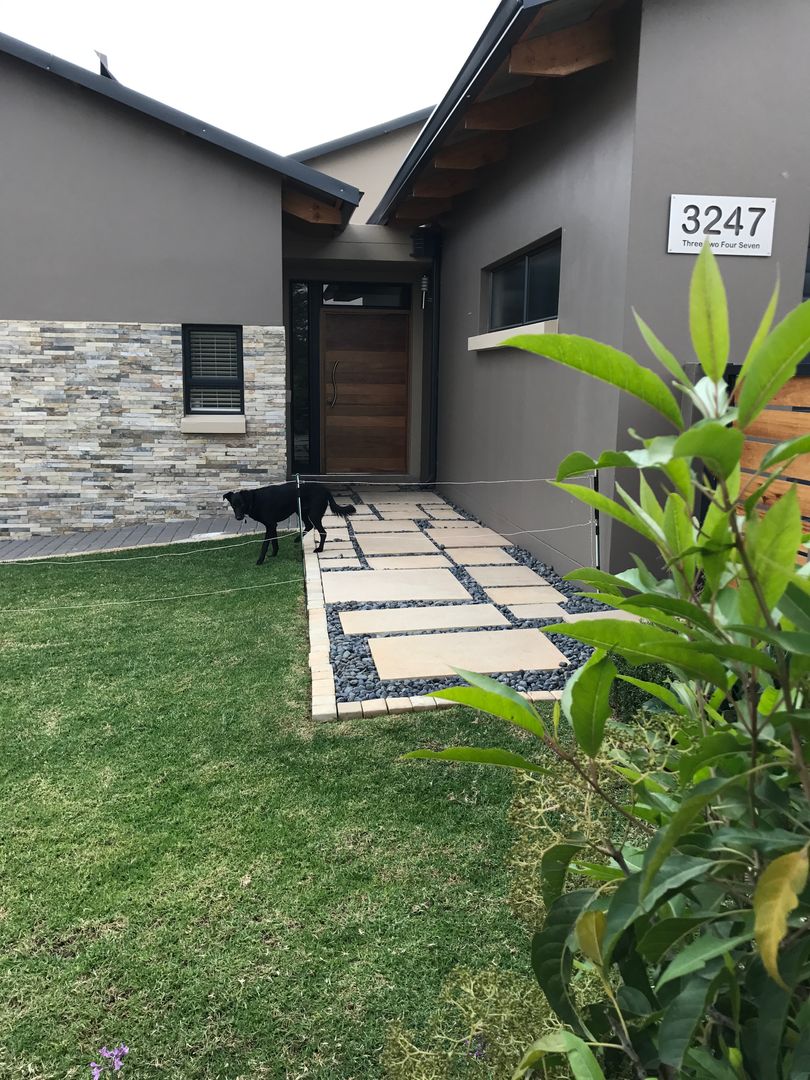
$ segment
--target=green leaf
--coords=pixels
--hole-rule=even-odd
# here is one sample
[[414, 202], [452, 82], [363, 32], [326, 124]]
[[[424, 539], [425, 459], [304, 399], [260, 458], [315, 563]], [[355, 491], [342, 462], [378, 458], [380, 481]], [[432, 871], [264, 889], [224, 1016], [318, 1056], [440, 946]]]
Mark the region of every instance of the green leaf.
[[[642, 508], [649, 517], [654, 521], [656, 525], [662, 528], [664, 527], [664, 510], [655, 495], [649, 483], [642, 473], [639, 477], [639, 497]], [[671, 495], [670, 497], [678, 497]]]
[[544, 903], [548, 909], [562, 893], [569, 865], [576, 854], [587, 846], [584, 840], [573, 838], [554, 845], [543, 852], [540, 863], [541, 887]]
[[745, 997], [750, 1002], [753, 1017], [745, 1026], [742, 1035], [742, 1047], [752, 1080], [781, 1080], [784, 1074], [779, 1064], [787, 1042], [785, 1028], [795, 990], [807, 981], [806, 961], [810, 950], [810, 941], [805, 937], [783, 952], [779, 962], [787, 989], [774, 984], [758, 957], [749, 965], [745, 981]]
[[530, 1071], [536, 1076], [535, 1069], [548, 1055], [562, 1055], [567, 1059], [567, 1063], [575, 1080], [605, 1080], [604, 1075], [595, 1057], [587, 1044], [571, 1032], [561, 1029], [543, 1037], [532, 1044], [525, 1053], [513, 1075], [511, 1080], [523, 1080]]
[[619, 679], [639, 688], [661, 701], [677, 715], [684, 717], [688, 716], [689, 712], [672, 691], [658, 684], [624, 675], [618, 675]]
[[680, 430], [683, 426], [680, 409], [674, 396], [659, 376], [641, 365], [630, 356], [610, 346], [577, 335], [546, 334], [534, 336], [517, 336], [504, 341], [505, 346], [523, 349], [580, 371], [625, 391], [653, 408]]
[[690, 1077], [694, 1075], [695, 1080], [740, 1080], [740, 1074], [733, 1069], [728, 1063], [715, 1058], [706, 1050], [702, 1048], [692, 1048], [687, 1051], [684, 1060], [686, 1065], [695, 1071], [688, 1073]]
[[763, 963], [771, 978], [783, 988], [787, 988], [779, 973], [777, 953], [779, 946], [787, 932], [787, 922], [789, 913], [798, 906], [799, 896], [806, 884], [808, 876], [808, 855], [806, 847], [798, 851], [783, 855], [770, 862], [758, 879], [753, 896], [753, 904], [755, 915], [755, 937]]
[[666, 613], [680, 617], [687, 622], [713, 633], [716, 627], [711, 618], [702, 607], [685, 600], [656, 593], [628, 597], [626, 601], [638, 609], [657, 608]]
[[555, 482], [551, 485], [557, 487], [571, 495], [579, 501], [605, 514], [614, 518], [652, 542], [657, 544], [657, 537], [651, 530], [632, 513], [611, 499], [601, 493], [580, 485]]
[[590, 758], [596, 757], [602, 744], [605, 725], [611, 711], [609, 700], [611, 688], [616, 675], [616, 667], [604, 653], [596, 652], [567, 682], [563, 693], [562, 707], [572, 726], [579, 747]]
[[651, 926], [640, 939], [638, 946], [640, 953], [652, 964], [657, 964], [665, 954], [687, 935], [707, 922], [716, 918], [716, 912], [708, 912], [699, 915], [683, 916], [662, 919]]
[[684, 385], [689, 385], [690, 381], [684, 369], [674, 355], [660, 340], [633, 308], [633, 315], [641, 335], [653, 354], [667, 371], [674, 377], [676, 381]]
[[682, 586], [682, 590], [691, 594], [696, 568], [695, 556], [684, 554], [696, 544], [695, 529], [685, 502], [678, 493], [669, 493], [667, 500], [663, 523], [664, 532], [668, 546], [674, 557], [675, 569], [678, 581]]
[[569, 983], [572, 966], [572, 959], [567, 943], [577, 919], [595, 894], [590, 890], [578, 890], [562, 894], [548, 911], [543, 928], [535, 934], [532, 941], [531, 956], [532, 965], [536, 978], [552, 1009], [564, 1024], [588, 1036], [569, 994]]
[[730, 954], [734, 949], [751, 940], [751, 932], [731, 938], [717, 936], [711, 933], [707, 933], [699, 937], [684, 947], [667, 967], [656, 985], [656, 993], [667, 983], [703, 969], [710, 960], [716, 957]]
[[689, 642], [686, 647], [694, 650], [730, 661], [736, 661], [753, 666], [765, 671], [775, 674], [778, 668], [774, 659], [765, 652], [748, 646], [731, 643], [719, 643], [703, 639], [697, 641]]
[[575, 925], [575, 936], [579, 950], [600, 969], [604, 966], [604, 959], [602, 953], [601, 945], [604, 935], [606, 919], [604, 912], [599, 910], [587, 910], [580, 915]]
[[780, 282], [777, 272], [777, 278], [773, 292], [756, 331], [738, 376], [737, 385], [740, 386], [749, 368], [752, 359], [766, 338], [771, 328], [778, 300], [780, 289]]
[[810, 301], [806, 301], [788, 313], [785, 317], [765, 338], [751, 357], [738, 401], [738, 416], [739, 426], [744, 429], [750, 424], [775, 395], [795, 374], [798, 364], [810, 351]]
[[694, 975], [669, 1003], [663, 1012], [658, 1033], [658, 1045], [661, 1062], [672, 1067], [678, 1075], [684, 1055], [692, 1042], [696, 1028], [705, 1015], [706, 1009], [714, 992], [715, 979], [722, 971], [722, 962], [718, 959], [708, 964], [707, 969]]
[[778, 602], [780, 611], [801, 630], [810, 631], [810, 595], [795, 582], [789, 582], [783, 595]]
[[715, 797], [732, 784], [738, 782], [736, 778], [721, 778], [715, 777], [703, 781], [690, 790], [685, 792], [679, 807], [667, 826], [656, 834], [645, 855], [639, 895], [642, 900], [651, 887], [655, 877], [681, 837]]
[[[746, 532], [746, 546], [749, 557], [769, 611], [777, 605], [794, 573], [796, 557], [802, 532], [801, 512], [795, 487], [791, 487], [766, 513], [762, 518], [749, 520]], [[738, 590], [742, 623], [761, 624], [765, 618], [751, 583], [745, 579], [741, 579]]]
[[545, 732], [540, 716], [532, 706], [514, 690], [491, 678], [461, 669], [453, 669], [471, 685], [467, 687], [453, 687], [435, 692], [432, 696], [460, 703], [508, 721], [530, 732], [540, 739], [544, 738]]
[[758, 468], [763, 471], [799, 456], [810, 454], [810, 435], [804, 435], [778, 444], [770, 449], [763, 457]]
[[690, 331], [695, 352], [707, 377], [716, 382], [722, 379], [728, 360], [730, 343], [728, 311], [726, 293], [716, 259], [707, 240], [694, 266], [690, 290]]
[[687, 882], [699, 877], [708, 878], [714, 864], [706, 859], [676, 853], [668, 858], [643, 898], [640, 898], [641, 872], [635, 873], [621, 881], [612, 896], [608, 907], [603, 950], [608, 961], [622, 934], [635, 920], [651, 912], [667, 894], [678, 889]]
[[712, 472], [725, 479], [732, 473], [739, 462], [745, 438], [743, 432], [736, 428], [730, 428], [717, 421], [708, 421], [685, 431], [676, 441], [674, 449], [674, 456], [689, 458], [700, 458]]
[[726, 678], [725, 669], [715, 658], [690, 649], [687, 641], [678, 635], [648, 624], [603, 618], [544, 627], [544, 633], [560, 633], [574, 638], [597, 649], [619, 653], [632, 664], [660, 663], [674, 665], [688, 674], [700, 679], [705, 679], [719, 686], [725, 686]]
[[729, 630], [751, 636], [778, 646], [786, 651], [802, 655], [810, 655], [810, 633], [806, 632], [782, 631], [772, 631], [766, 628], [742, 624], [728, 626]]
[[695, 750], [682, 756], [678, 767], [680, 780], [683, 785], [688, 785], [698, 770], [725, 756], [742, 752], [746, 748], [737, 734], [728, 731], [714, 733], [700, 739]]
[[417, 750], [403, 755], [403, 760], [416, 760], [453, 761], [489, 765], [522, 770], [539, 774], [547, 774], [549, 770], [537, 763], [530, 761], [518, 754], [497, 748], [452, 747], [441, 751]]
[[565, 574], [562, 580], [595, 585], [603, 592], [617, 595], [621, 595], [623, 590], [631, 590], [635, 588], [620, 577], [594, 568], [581, 568]]

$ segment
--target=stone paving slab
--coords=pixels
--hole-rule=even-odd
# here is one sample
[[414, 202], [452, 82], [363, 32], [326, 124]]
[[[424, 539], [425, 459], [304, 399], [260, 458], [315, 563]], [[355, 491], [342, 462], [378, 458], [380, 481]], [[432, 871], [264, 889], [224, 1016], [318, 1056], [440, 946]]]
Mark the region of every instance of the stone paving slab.
[[399, 637], [377, 637], [369, 639], [369, 646], [379, 677], [383, 680], [452, 676], [457, 667], [484, 672], [557, 669], [566, 658], [538, 629], [510, 630], [479, 631]]
[[433, 492], [413, 489], [400, 491], [385, 491], [381, 490], [377, 492], [367, 490], [363, 491], [361, 486], [360, 493], [366, 502], [375, 506], [395, 504], [403, 502], [424, 503], [430, 502], [443, 506], [447, 505], [442, 497]]
[[345, 558], [328, 560], [322, 560], [320, 565], [323, 572], [337, 572], [341, 570], [352, 568], [353, 569], [359, 569], [364, 568], [360, 560], [355, 556], [346, 556]]
[[491, 564], [505, 564], [518, 565], [513, 557], [501, 548], [472, 548], [464, 547], [456, 548], [446, 547], [446, 552], [456, 563], [467, 566]]
[[511, 566], [474, 567], [468, 571], [474, 580], [484, 587], [497, 586], [536, 586], [549, 584], [546, 580], [529, 567], [517, 565]]
[[359, 521], [353, 525], [354, 531], [358, 538], [365, 534], [379, 533], [408, 532], [421, 532], [413, 519], [380, 520], [375, 518], [367, 520]]
[[395, 555], [372, 557], [367, 560], [371, 569], [425, 569], [448, 568], [450, 564], [445, 556], [438, 552], [434, 554]]
[[423, 509], [415, 506], [409, 506], [405, 505], [401, 508], [393, 509], [379, 509], [383, 521], [389, 521], [394, 522], [406, 520], [411, 521], [425, 519], [427, 515]]
[[327, 574], [322, 584], [325, 603], [410, 601], [419, 600], [442, 600], [471, 599], [469, 594], [448, 569], [430, 570], [379, 570], [336, 572]]
[[373, 634], [469, 627], [486, 627], [509, 626], [509, 621], [491, 604], [459, 604], [440, 606], [390, 609], [386, 610], [341, 612], [340, 619], [343, 630], [348, 634]]
[[469, 527], [435, 528], [430, 528], [430, 536], [439, 544], [449, 547], [473, 546], [506, 547], [511, 546], [510, 542], [492, 530], [478, 525]]
[[514, 617], [521, 619], [546, 619], [551, 618], [563, 621], [570, 617], [562, 609], [557, 603], [534, 603], [529, 604], [510, 606], [509, 610]]
[[435, 545], [425, 536], [420, 531], [412, 534], [392, 534], [388, 535], [370, 534], [358, 535], [358, 541], [364, 556], [423, 554], [439, 555]]
[[565, 603], [568, 598], [550, 585], [544, 585], [536, 587], [487, 587], [484, 591], [496, 604], [509, 606], [539, 603]]

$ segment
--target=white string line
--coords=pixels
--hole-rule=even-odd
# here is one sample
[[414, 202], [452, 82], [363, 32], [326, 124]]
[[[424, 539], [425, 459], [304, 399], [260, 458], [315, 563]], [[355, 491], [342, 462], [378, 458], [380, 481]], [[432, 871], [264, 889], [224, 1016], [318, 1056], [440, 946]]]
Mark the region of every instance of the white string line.
[[[139, 556], [131, 556], [120, 558], [90, 559], [82, 558], [82, 562], [64, 562], [65, 559], [79, 559], [83, 552], [66, 552], [58, 558], [39, 558], [35, 556], [25, 559], [12, 559], [1, 562], [0, 565], [54, 565], [73, 568], [101, 564], [118, 564], [131, 561], [151, 560], [200, 554], [206, 550], [202, 545], [203, 541], [192, 537], [175, 543], [192, 543], [201, 545], [192, 550], [179, 552], [166, 552], [158, 554]], [[263, 535], [253, 539], [232, 544], [222, 545], [214, 550], [220, 551], [263, 542]], [[285, 530], [277, 535], [277, 539], [285, 539], [289, 536], [298, 536], [298, 530]], [[213, 542], [218, 537], [209, 537], [207, 542]]]
[[529, 529], [512, 532], [498, 532], [498, 534], [506, 537], [530, 534], [555, 532], [575, 528], [589, 527], [594, 524], [594, 520], [593, 519], [582, 523], [576, 523], [564, 526], [548, 528]]
[[[317, 474], [303, 476], [303, 480], [331, 480], [342, 487], [362, 489], [368, 487], [380, 486], [392, 489], [392, 493], [401, 488], [408, 487], [418, 487], [424, 489], [440, 486], [496, 485], [498, 484], [556, 482], [556, 477], [485, 480], [455, 481], [444, 480], [429, 482], [416, 481], [396, 483], [389, 481], [376, 481], [341, 480], [333, 474], [329, 476]], [[594, 474], [588, 473], [581, 475], [590, 476]]]
[[251, 590], [262, 589], [293, 583], [299, 583], [303, 581], [301, 577], [257, 585], [245, 586], [219, 590], [128, 600], [120, 600], [104, 601], [92, 604], [62, 605], [55, 607], [12, 608], [0, 609], [0, 616], [8, 614], [21, 614], [57, 612], [68, 610], [86, 610], [112, 606], [123, 606], [170, 601], [221, 595]]

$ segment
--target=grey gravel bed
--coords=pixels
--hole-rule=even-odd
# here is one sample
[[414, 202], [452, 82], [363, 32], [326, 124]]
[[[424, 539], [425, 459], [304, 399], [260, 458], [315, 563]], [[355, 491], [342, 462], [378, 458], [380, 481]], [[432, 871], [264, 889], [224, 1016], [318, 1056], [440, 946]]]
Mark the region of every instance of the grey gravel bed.
[[[380, 680], [371, 656], [367, 635], [344, 635], [339, 619], [340, 611], [389, 610], [394, 608], [452, 606], [473, 602], [494, 604], [481, 586], [444, 551], [450, 563], [449, 569], [470, 593], [469, 598], [456, 601], [435, 601], [355, 602], [327, 605], [326, 612], [330, 643], [330, 659], [334, 670], [337, 702], [429, 694], [445, 687], [464, 684], [458, 677], [425, 678], [404, 680]], [[493, 678], [520, 691], [561, 690], [571, 672], [583, 664], [591, 654], [591, 649], [564, 635], [550, 634], [548, 639], [567, 657], [564, 666], [554, 670], [493, 673]], [[577, 597], [578, 587], [561, 579], [554, 569], [517, 545], [506, 549], [515, 562], [535, 571], [567, 598], [560, 606], [569, 613], [583, 613], [607, 609], [606, 605]], [[493, 604], [509, 622], [507, 626], [486, 629], [494, 631], [516, 628], [542, 628], [558, 621], [554, 619], [518, 619], [503, 605]], [[361, 566], [342, 570], [369, 569], [368, 561], [361, 552], [355, 532], [349, 519], [349, 535]], [[432, 527], [452, 526], [452, 520], [424, 519], [416, 521], [424, 535], [430, 536]], [[447, 502], [466, 521], [476, 521], [474, 516]], [[441, 628], [442, 633], [469, 632], [471, 627]], [[401, 631], [396, 636], [422, 635], [426, 631]], [[437, 543], [437, 552], [444, 549]]]

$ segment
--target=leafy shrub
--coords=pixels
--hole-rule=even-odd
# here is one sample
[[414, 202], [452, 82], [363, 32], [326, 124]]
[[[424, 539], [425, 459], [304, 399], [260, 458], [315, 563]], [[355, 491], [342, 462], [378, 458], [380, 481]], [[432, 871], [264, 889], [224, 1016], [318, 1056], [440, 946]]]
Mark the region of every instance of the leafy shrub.
[[[476, 762], [524, 770], [540, 777], [563, 767], [612, 810], [601, 838], [569, 835], [543, 853], [539, 868], [547, 914], [532, 943], [532, 967], [561, 1028], [543, 1031], [515, 1070], [515, 1079], [543, 1074], [547, 1060], [563, 1057], [576, 1078], [632, 1076], [640, 1080], [799, 1080], [810, 1075], [810, 892], [807, 887], [810, 838], [810, 561], [797, 566], [799, 548], [807, 550], [797, 494], [792, 486], [763, 514], [763, 497], [799, 454], [810, 454], [810, 433], [767, 450], [754, 476], [740, 472], [745, 430], [786, 383], [810, 348], [810, 301], [790, 312], [774, 329], [775, 291], [743, 362], [733, 398], [723, 380], [730, 355], [726, 290], [708, 245], [697, 260], [691, 286], [689, 329], [704, 376], [692, 384], [680, 362], [639, 318], [640, 331], [682, 401], [658, 375], [616, 349], [568, 334], [516, 338], [509, 342], [619, 387], [661, 413], [675, 433], [641, 440], [635, 450], [571, 455], [561, 463], [556, 486], [629, 527], [656, 546], [668, 572], [661, 578], [641, 562], [621, 575], [583, 569], [570, 576], [591, 586], [588, 595], [644, 620], [597, 619], [547, 628], [593, 647], [593, 657], [571, 677], [550, 725], [519, 694], [490, 679], [463, 671], [470, 685], [442, 691], [441, 696], [503, 718], [530, 733], [539, 745], [537, 755], [468, 747], [415, 751], [410, 757]], [[641, 746], [615, 737], [609, 722], [611, 689], [617, 679], [662, 702], [671, 718], [666, 731], [647, 731]], [[638, 500], [617, 484], [617, 500], [568, 481], [585, 471], [625, 467], [639, 472]], [[601, 993], [587, 1003], [576, 988], [584, 974], [597, 980]], [[664, 681], [639, 679], [641, 664], [663, 665]], [[700, 417], [686, 427], [681, 404], [691, 404]], [[575, 743], [559, 735], [564, 713]], [[617, 655], [630, 665], [634, 674], [619, 673]], [[587, 886], [571, 888], [571, 872]]]
[[[648, 691], [620, 678], [615, 678], [611, 687], [609, 701], [612, 715], [621, 722], [628, 723], [636, 719], [648, 704], [659, 699], [652, 698]], [[619, 654], [615, 654], [611, 658], [618, 675], [632, 675], [639, 680], [666, 686], [669, 682], [670, 670], [662, 664], [642, 664], [634, 667]]]

